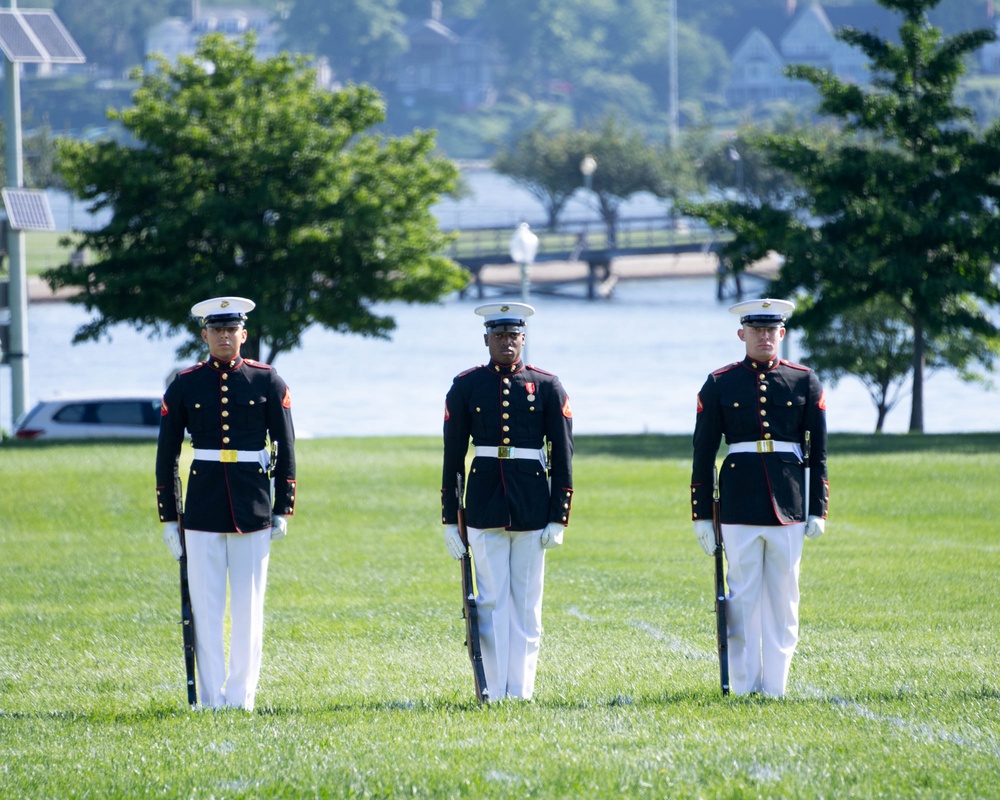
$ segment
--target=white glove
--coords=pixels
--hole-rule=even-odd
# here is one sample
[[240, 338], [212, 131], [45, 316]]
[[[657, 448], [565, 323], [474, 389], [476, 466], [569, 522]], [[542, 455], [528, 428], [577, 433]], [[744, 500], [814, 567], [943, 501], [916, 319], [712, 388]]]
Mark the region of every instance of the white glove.
[[444, 539], [446, 547], [450, 556], [458, 561], [466, 555], [467, 550], [461, 539], [457, 525], [446, 525], [444, 531]]
[[563, 541], [563, 533], [566, 526], [560, 523], [555, 522], [551, 522], [546, 525], [541, 534], [540, 541], [543, 549], [549, 549], [560, 546]]
[[819, 538], [825, 531], [825, 524], [826, 520], [817, 516], [809, 516], [805, 531], [805, 536], [812, 540]]
[[178, 522], [168, 522], [164, 524], [163, 535], [163, 540], [172, 557], [176, 560], [180, 560], [183, 551], [181, 545]]
[[272, 526], [270, 532], [270, 537], [271, 541], [276, 541], [285, 537], [287, 533], [287, 520], [285, 516], [279, 515], [274, 515], [272, 521]]
[[714, 555], [716, 546], [714, 528], [714, 522], [707, 520], [699, 520], [694, 522], [694, 532], [699, 544], [707, 555]]

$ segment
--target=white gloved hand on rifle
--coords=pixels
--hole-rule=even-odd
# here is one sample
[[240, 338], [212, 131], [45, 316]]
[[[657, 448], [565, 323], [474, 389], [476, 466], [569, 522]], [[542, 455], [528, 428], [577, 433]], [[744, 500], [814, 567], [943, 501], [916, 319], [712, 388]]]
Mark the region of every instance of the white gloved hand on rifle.
[[716, 546], [715, 542], [714, 523], [709, 520], [699, 520], [694, 522], [694, 532], [699, 544], [707, 555], [714, 555]]
[[825, 519], [817, 516], [809, 516], [805, 531], [805, 536], [812, 540], [819, 538], [825, 531]]
[[546, 525], [541, 534], [540, 541], [543, 549], [549, 549], [560, 546], [563, 541], [563, 533], [566, 526], [557, 522], [551, 522]]
[[274, 515], [272, 521], [272, 526], [270, 532], [270, 537], [271, 541], [276, 541], [284, 538], [287, 533], [287, 520], [285, 516], [279, 515]]
[[444, 531], [444, 541], [449, 554], [454, 559], [459, 560], [465, 556], [467, 551], [465, 546], [462, 541], [457, 525], [446, 525]]
[[163, 536], [164, 543], [172, 556], [176, 560], [180, 560], [183, 553], [180, 538], [178, 522], [168, 522], [164, 523]]

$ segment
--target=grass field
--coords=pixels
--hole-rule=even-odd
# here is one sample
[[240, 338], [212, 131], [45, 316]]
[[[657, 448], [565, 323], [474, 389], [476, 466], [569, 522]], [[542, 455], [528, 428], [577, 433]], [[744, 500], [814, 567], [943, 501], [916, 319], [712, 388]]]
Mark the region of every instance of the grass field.
[[40, 275], [47, 270], [69, 262], [74, 249], [74, 245], [63, 245], [62, 241], [68, 238], [73, 239], [73, 233], [64, 231], [33, 231], [25, 233], [25, 251], [26, 271], [29, 276]]
[[152, 444], [0, 445], [0, 798], [285, 798], [318, 797], [994, 798], [1000, 796], [1000, 613], [997, 602], [1000, 434], [951, 436], [831, 436], [832, 505], [827, 535], [807, 544], [802, 569], [801, 639], [786, 699], [722, 698], [717, 688], [711, 562], [695, 543], [688, 517], [689, 436], [580, 437], [576, 446], [576, 501], [565, 545], [549, 554], [541, 661], [535, 700], [477, 707], [463, 642], [458, 565], [444, 553], [438, 507], [440, 443], [432, 438], [307, 440], [299, 444], [299, 504], [287, 538], [272, 549], [263, 677], [256, 712], [189, 712], [185, 704], [176, 566], [162, 544], [154, 510]]

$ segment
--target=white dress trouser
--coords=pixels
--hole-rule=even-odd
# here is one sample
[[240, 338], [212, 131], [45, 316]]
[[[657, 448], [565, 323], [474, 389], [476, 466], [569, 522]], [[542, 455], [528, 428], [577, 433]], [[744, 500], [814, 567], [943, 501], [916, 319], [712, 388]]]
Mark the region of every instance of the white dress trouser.
[[[250, 534], [227, 534], [186, 530], [189, 584], [194, 618], [199, 701], [204, 706], [213, 708], [228, 706], [253, 710], [261, 663], [264, 620], [264, 604], [270, 545], [270, 528]], [[227, 589], [227, 574], [230, 591], [230, 615], [231, 627], [228, 677], [225, 659], [224, 624]]]
[[491, 701], [508, 697], [530, 699], [534, 691], [541, 632], [541, 613], [544, 577], [544, 551], [540, 542], [541, 531], [512, 532], [501, 529], [478, 529], [469, 527], [468, 531], [470, 547], [475, 565], [477, 596], [476, 600], [485, 677]]
[[738, 695], [757, 692], [773, 696], [784, 696], [791, 662], [798, 640], [799, 576], [805, 525], [799, 523], [783, 526], [721, 525], [728, 565], [727, 578], [729, 593], [727, 597], [728, 653], [731, 691]]

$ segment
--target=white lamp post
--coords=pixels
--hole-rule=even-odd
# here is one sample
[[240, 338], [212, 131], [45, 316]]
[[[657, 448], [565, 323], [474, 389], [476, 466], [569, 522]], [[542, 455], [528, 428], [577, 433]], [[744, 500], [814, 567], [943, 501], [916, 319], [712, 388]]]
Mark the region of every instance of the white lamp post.
[[[584, 187], [587, 191], [592, 191], [592, 177], [597, 168], [597, 161], [592, 155], [588, 154], [582, 158], [579, 167], [580, 171], [583, 177]], [[584, 228], [580, 235], [580, 243], [583, 244], [586, 236], [587, 227], [585, 222]]]
[[509, 251], [511, 259], [520, 266], [521, 291], [522, 301], [527, 304], [529, 300], [529, 268], [536, 256], [539, 244], [538, 237], [530, 229], [528, 223], [522, 221], [510, 240]]
[[727, 153], [727, 157], [734, 165], [737, 183], [740, 194], [740, 202], [744, 200], [745, 189], [744, 180], [744, 173], [741, 155], [737, 149], [733, 146], [729, 146]]
[[584, 185], [587, 190], [591, 190], [592, 177], [597, 167], [597, 161], [593, 156], [588, 154], [581, 161], [579, 167], [584, 179]]

